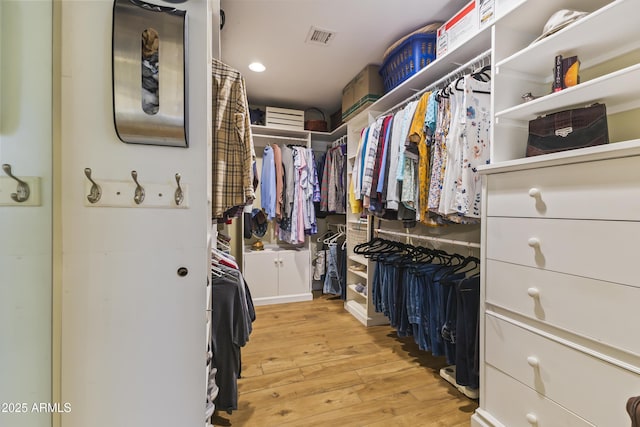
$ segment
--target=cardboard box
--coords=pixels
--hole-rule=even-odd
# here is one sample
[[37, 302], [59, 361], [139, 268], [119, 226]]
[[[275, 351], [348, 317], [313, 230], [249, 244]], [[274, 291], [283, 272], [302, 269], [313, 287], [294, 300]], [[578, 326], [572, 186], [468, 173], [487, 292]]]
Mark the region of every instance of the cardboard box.
[[478, 7], [477, 8], [476, 0], [472, 0], [463, 8], [437, 30], [437, 42], [436, 57], [438, 58], [453, 50], [471, 38], [478, 32], [480, 27]]
[[271, 107], [267, 106], [266, 111], [265, 120], [266, 126], [274, 127], [283, 129], [300, 130], [304, 130], [304, 111]]
[[346, 121], [368, 107], [384, 94], [384, 89], [382, 79], [379, 73], [379, 65], [369, 64], [354, 77], [344, 88], [342, 94], [342, 120]]

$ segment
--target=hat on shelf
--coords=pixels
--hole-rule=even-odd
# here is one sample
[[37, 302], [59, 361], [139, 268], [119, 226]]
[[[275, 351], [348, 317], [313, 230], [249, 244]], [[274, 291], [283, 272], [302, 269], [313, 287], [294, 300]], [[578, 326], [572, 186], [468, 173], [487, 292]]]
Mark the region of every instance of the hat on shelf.
[[587, 12], [565, 9], [561, 9], [551, 15], [551, 16], [543, 27], [543, 33], [539, 37], [534, 40], [534, 43], [553, 34], [587, 15]]

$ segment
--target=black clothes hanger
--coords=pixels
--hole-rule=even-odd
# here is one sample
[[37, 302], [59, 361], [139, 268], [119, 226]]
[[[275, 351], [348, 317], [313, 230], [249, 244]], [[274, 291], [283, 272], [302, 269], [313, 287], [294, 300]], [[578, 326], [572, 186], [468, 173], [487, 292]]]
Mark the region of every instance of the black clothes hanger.
[[488, 65], [483, 67], [479, 70], [471, 74], [473, 78], [480, 81], [487, 82], [491, 80], [491, 75], [487, 72], [491, 70], [491, 67], [492, 66]]

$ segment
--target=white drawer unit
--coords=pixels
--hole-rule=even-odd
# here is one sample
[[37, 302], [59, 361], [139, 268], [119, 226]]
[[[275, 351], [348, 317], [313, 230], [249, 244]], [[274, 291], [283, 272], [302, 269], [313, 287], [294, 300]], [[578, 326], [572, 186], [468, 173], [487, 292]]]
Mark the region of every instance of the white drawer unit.
[[[638, 337], [640, 289], [638, 238], [640, 233], [640, 65], [637, 42], [640, 28], [630, 17], [640, 10], [639, 0], [562, 0], [552, 1], [496, 1], [496, 18], [492, 27], [492, 121], [490, 164], [479, 167], [482, 180], [480, 334], [480, 403], [471, 420], [471, 427], [574, 426], [624, 427], [632, 424], [625, 407], [629, 398], [640, 395], [640, 341]], [[595, 103], [606, 105], [609, 144], [526, 158], [529, 124], [534, 118]], [[580, 83], [552, 92], [554, 59], [559, 55], [565, 58], [576, 56], [580, 62]], [[538, 38], [551, 17], [557, 18], [560, 10], [583, 11], [587, 14], [547, 37]], [[535, 98], [523, 101], [528, 92]]]
[[631, 267], [639, 262], [636, 238], [640, 238], [640, 222], [538, 219], [499, 217], [488, 217], [486, 221], [487, 225], [487, 240], [486, 244], [487, 258], [592, 278], [635, 286], [640, 286], [640, 282], [637, 271]]
[[[561, 427], [580, 427], [593, 425], [580, 417], [564, 408], [530, 388], [490, 365], [486, 369], [485, 380], [488, 384], [487, 393], [484, 397], [486, 409], [504, 426], [514, 426]], [[504, 404], [505, 396], [509, 396], [509, 405]]]
[[496, 174], [489, 182], [487, 208], [489, 216], [527, 217], [619, 220], [640, 221], [640, 171], [636, 158], [619, 158], [597, 162], [586, 162]]
[[[631, 424], [625, 407], [627, 399], [640, 394], [640, 343], [636, 332], [640, 323], [640, 282], [637, 271], [639, 260], [635, 246], [640, 233], [639, 185], [640, 142], [624, 146], [579, 150], [575, 157], [564, 154], [523, 160], [519, 169], [514, 161], [507, 165], [491, 165], [482, 170], [485, 207], [483, 217], [482, 244], [480, 406], [472, 418], [473, 427], [522, 426], [623, 426]], [[534, 197], [528, 195], [532, 188], [540, 190]], [[542, 200], [546, 210], [539, 209]]]
[[487, 306], [499, 307], [538, 321], [560, 328], [598, 343], [605, 342], [612, 347], [626, 351], [640, 357], [640, 341], [635, 333], [631, 333], [632, 325], [640, 325], [640, 311], [637, 307], [640, 300], [640, 288], [565, 274], [494, 260], [486, 260], [486, 295], [485, 299]]
[[640, 385], [640, 375], [618, 366], [604, 362], [596, 357], [555, 341], [549, 338], [495, 316], [487, 314], [485, 318], [485, 362], [503, 372], [533, 390], [543, 395], [592, 423], [599, 426], [624, 426], [629, 424], [629, 417], [625, 409], [625, 404], [628, 397], [638, 394]]

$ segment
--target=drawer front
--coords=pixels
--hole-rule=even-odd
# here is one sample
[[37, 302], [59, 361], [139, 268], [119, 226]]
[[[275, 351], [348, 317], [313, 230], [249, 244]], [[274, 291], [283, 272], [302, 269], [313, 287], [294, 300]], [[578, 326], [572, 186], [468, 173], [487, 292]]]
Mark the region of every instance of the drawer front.
[[598, 342], [605, 342], [611, 346], [640, 356], [640, 341], [636, 334], [630, 332], [636, 325], [640, 325], [640, 311], [637, 306], [640, 299], [640, 288], [559, 273], [492, 260], [486, 260], [486, 302], [555, 326]]
[[489, 365], [487, 365], [485, 371], [486, 393], [483, 399], [484, 407], [491, 415], [499, 420], [502, 425], [512, 427], [524, 426], [551, 427], [582, 427], [594, 425], [560, 406], [528, 387]]
[[629, 424], [629, 417], [625, 409], [627, 399], [638, 394], [640, 383], [640, 375], [634, 373], [554, 341], [487, 313], [485, 317], [485, 361], [500, 370], [586, 420], [598, 426], [623, 426]]
[[637, 238], [640, 234], [640, 222], [565, 220], [488, 217], [487, 222], [487, 258], [549, 270], [640, 287], [640, 281], [634, 267], [638, 264]]
[[640, 178], [639, 157], [623, 158], [493, 174], [487, 175], [487, 216], [497, 216], [624, 220], [640, 220]]

